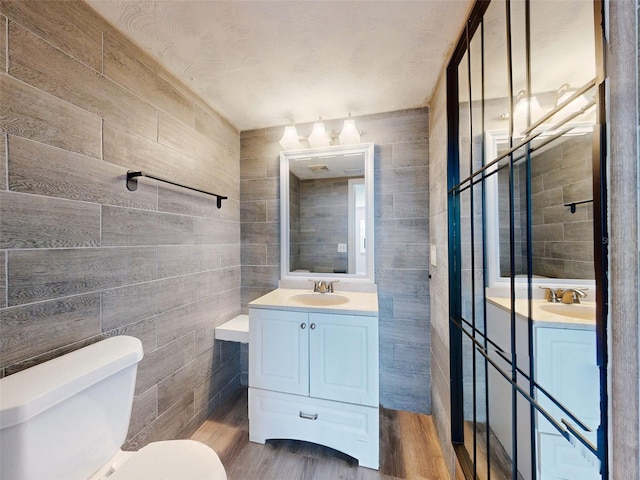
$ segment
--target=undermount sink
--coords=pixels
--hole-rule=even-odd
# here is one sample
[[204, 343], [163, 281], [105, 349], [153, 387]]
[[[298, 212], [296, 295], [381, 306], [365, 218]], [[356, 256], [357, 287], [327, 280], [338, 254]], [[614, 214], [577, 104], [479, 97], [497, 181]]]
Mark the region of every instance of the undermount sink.
[[349, 298], [343, 295], [328, 293], [302, 293], [298, 294], [292, 295], [289, 298], [292, 302], [300, 305], [311, 306], [328, 306], [341, 305], [349, 302]]
[[595, 308], [589, 305], [577, 304], [550, 303], [539, 306], [541, 310], [554, 314], [574, 318], [588, 320], [595, 320]]

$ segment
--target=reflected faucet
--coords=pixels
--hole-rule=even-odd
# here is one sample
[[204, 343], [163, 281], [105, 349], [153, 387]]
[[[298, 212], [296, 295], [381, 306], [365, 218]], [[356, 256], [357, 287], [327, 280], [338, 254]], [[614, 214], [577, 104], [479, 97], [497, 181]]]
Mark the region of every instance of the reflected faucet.
[[546, 290], [545, 295], [545, 300], [548, 302], [552, 303], [556, 303], [560, 302], [563, 294], [563, 290], [561, 289], [554, 289], [547, 287], [540, 286], [539, 288]]
[[567, 304], [580, 304], [580, 298], [586, 298], [587, 294], [583, 291], [587, 289], [574, 288], [576, 289], [567, 289], [562, 293], [561, 298], [562, 303]]
[[540, 286], [540, 288], [545, 290], [545, 300], [551, 303], [580, 304], [580, 298], [586, 298], [587, 294], [585, 292], [586, 288], [552, 289], [552, 288]]

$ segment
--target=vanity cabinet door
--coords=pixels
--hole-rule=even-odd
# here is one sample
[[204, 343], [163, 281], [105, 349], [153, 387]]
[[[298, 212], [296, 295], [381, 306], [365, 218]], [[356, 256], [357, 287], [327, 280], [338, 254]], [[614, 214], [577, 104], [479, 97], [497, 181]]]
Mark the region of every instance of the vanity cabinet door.
[[[587, 330], [538, 327], [536, 331], [536, 355], [537, 382], [578, 417], [581, 421], [595, 431], [582, 433], [593, 443], [597, 444], [596, 429], [599, 423], [599, 371], [596, 361], [596, 345], [595, 330]], [[570, 478], [585, 480], [596, 480], [600, 478], [599, 467], [588, 460], [595, 459], [589, 452], [584, 458], [581, 451], [583, 447], [576, 440], [576, 448], [565, 439], [538, 413], [539, 468], [541, 480], [559, 480]], [[538, 400], [541, 406], [557, 419], [570, 419], [544, 395], [538, 393]]]
[[312, 397], [378, 407], [378, 323], [376, 317], [314, 313], [309, 313], [310, 373], [310, 385], [309, 392]]
[[249, 387], [302, 395], [308, 395], [309, 387], [309, 328], [308, 314], [304, 312], [287, 311], [260, 309], [251, 309], [249, 317], [250, 326], [249, 373]]

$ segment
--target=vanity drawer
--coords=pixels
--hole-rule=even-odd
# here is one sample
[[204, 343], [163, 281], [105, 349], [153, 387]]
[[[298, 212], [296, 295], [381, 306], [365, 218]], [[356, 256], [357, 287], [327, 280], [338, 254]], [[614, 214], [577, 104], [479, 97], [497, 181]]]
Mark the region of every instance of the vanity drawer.
[[249, 388], [249, 405], [250, 441], [263, 443], [268, 439], [285, 438], [303, 440], [328, 446], [358, 459], [361, 466], [377, 469], [379, 456], [379, 408], [369, 407], [294, 395], [258, 389]]

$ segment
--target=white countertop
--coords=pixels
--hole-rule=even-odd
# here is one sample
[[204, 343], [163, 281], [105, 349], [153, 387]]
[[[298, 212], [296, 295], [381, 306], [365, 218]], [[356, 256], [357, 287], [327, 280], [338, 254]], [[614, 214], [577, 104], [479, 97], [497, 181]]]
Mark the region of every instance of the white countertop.
[[[546, 326], [560, 328], [595, 328], [595, 320], [582, 318], [578, 318], [557, 313], [564, 310], [570, 313], [573, 306], [583, 309], [593, 309], [595, 318], [595, 302], [585, 301], [578, 304], [574, 304], [550, 303], [543, 299], [532, 299], [532, 310], [531, 314], [533, 322], [539, 326]], [[528, 300], [523, 298], [516, 298], [515, 305], [516, 314], [526, 319], [529, 315], [529, 311]], [[507, 311], [511, 311], [511, 302], [510, 298], [498, 297], [487, 297], [487, 301]], [[550, 312], [545, 310], [545, 306], [549, 306], [553, 305], [557, 312]]]
[[[372, 316], [378, 316], [378, 298], [376, 292], [340, 291], [333, 293], [314, 293], [309, 289], [304, 290], [300, 289], [279, 288], [249, 303], [249, 308], [276, 309], [284, 309], [302, 311], [314, 311], [318, 312]], [[293, 296], [304, 294], [322, 296], [340, 296], [349, 298], [347, 302], [339, 305], [304, 305], [292, 299]]]

